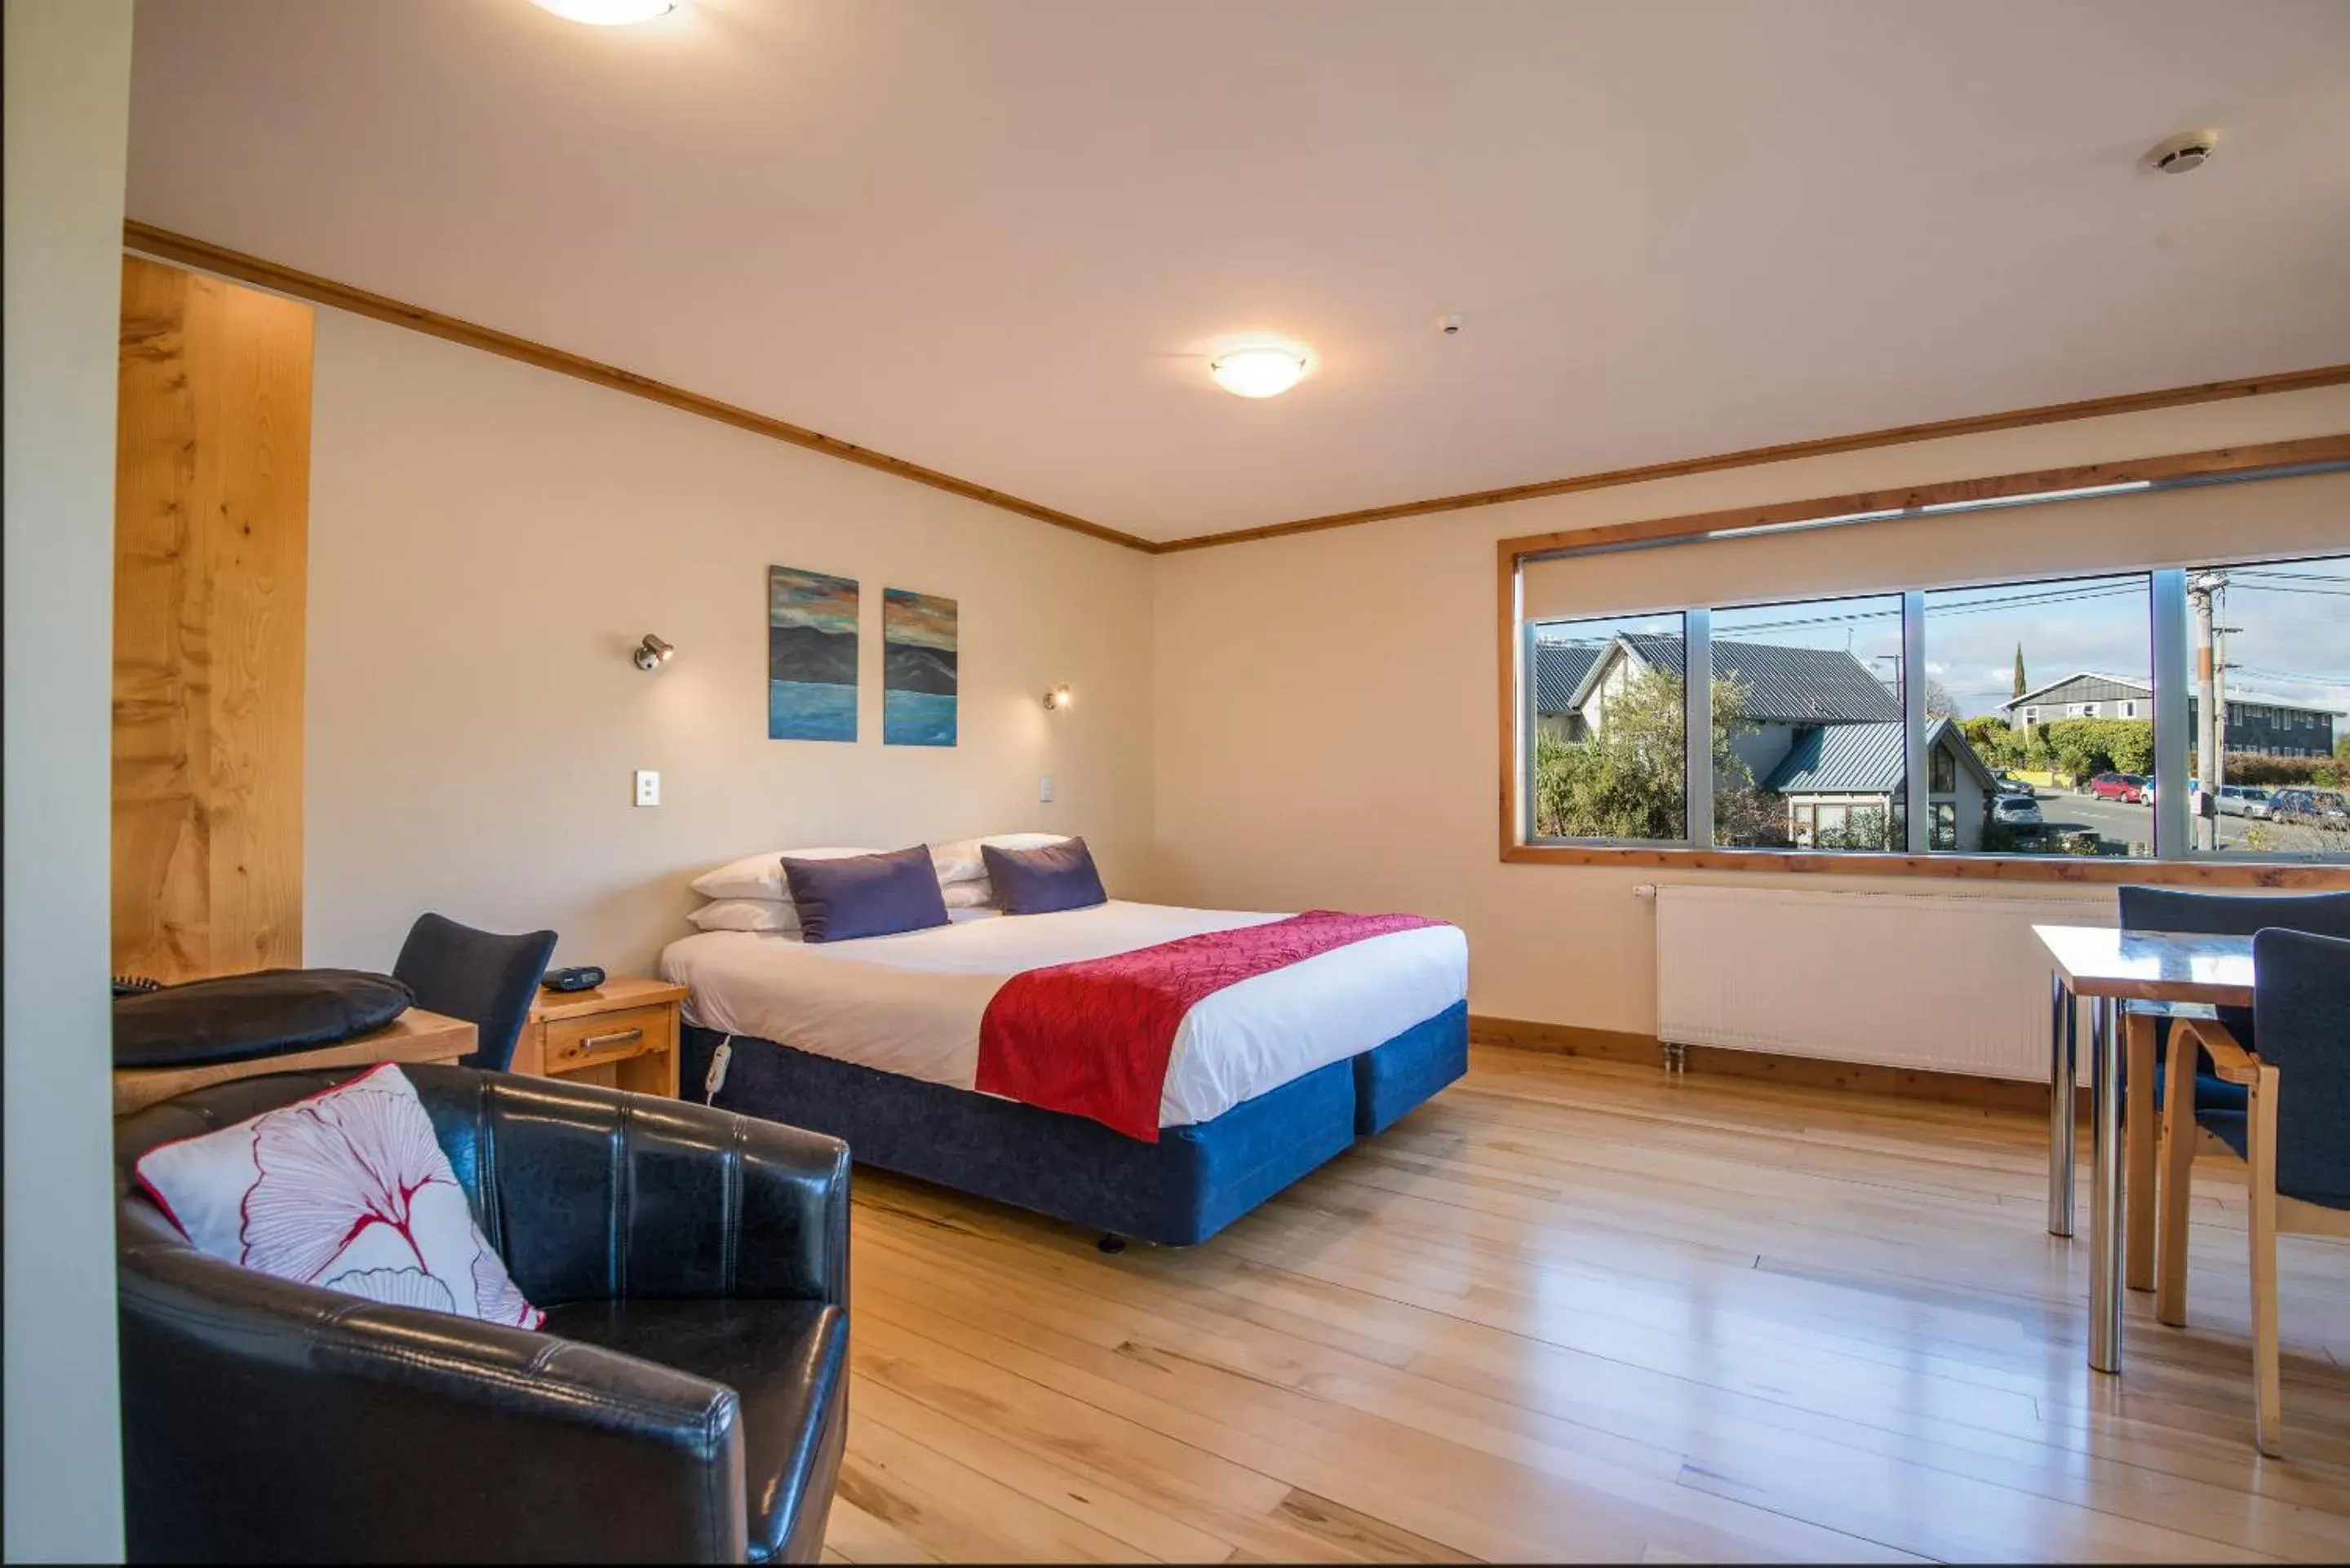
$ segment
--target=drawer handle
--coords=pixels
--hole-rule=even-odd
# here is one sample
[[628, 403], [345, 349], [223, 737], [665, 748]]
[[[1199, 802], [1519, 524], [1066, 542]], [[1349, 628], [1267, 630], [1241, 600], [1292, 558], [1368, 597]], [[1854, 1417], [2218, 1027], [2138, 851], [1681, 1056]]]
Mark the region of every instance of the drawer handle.
[[570, 1054], [588, 1054], [607, 1047], [621, 1045], [642, 1039], [642, 1028], [630, 1028], [608, 1033], [586, 1037], [577, 1044]]

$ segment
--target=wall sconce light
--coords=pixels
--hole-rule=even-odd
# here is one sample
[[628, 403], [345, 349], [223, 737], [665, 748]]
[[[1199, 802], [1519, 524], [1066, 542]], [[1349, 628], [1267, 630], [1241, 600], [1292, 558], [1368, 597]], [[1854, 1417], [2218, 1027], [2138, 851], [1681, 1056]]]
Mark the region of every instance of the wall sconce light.
[[1073, 705], [1074, 696], [1072, 689], [1065, 684], [1045, 691], [1043, 696], [1044, 706], [1049, 713], [1066, 711]]
[[671, 658], [675, 650], [673, 645], [649, 632], [632, 652], [632, 659], [636, 668], [648, 672], [656, 671]]

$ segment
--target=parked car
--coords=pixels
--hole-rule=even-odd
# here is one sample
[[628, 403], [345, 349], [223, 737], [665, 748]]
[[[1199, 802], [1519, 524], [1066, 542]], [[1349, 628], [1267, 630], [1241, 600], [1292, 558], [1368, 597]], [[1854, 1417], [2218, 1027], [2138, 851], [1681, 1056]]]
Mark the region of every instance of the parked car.
[[2033, 785], [2029, 782], [2009, 772], [2002, 771], [1994, 774], [1994, 784], [2002, 793], [2033, 797], [2036, 793]]
[[2287, 788], [2275, 791], [2268, 804], [2268, 819], [2282, 822], [2327, 826], [2350, 822], [2350, 804], [2339, 791], [2300, 788]]
[[2043, 826], [2043, 812], [2035, 797], [2029, 794], [2001, 794], [1991, 803], [1991, 816], [1992, 822], [2013, 828], [2038, 829]]
[[2141, 776], [2119, 773], [2106, 773], [2096, 775], [2090, 782], [2087, 792], [2095, 798], [2135, 804], [2150, 797], [2151, 781]]
[[2250, 817], [2262, 817], [2266, 815], [2270, 792], [2264, 787], [2221, 784], [2216, 807], [2220, 815]]

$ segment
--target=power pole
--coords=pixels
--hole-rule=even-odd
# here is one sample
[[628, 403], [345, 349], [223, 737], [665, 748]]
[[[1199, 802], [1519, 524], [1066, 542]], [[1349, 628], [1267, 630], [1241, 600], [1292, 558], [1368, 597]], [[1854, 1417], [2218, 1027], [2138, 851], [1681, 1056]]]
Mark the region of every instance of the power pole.
[[2200, 799], [2193, 803], [2195, 846], [2209, 853], [2217, 847], [2217, 799], [2223, 775], [2224, 711], [2220, 707], [2218, 651], [2215, 646], [2214, 597], [2228, 583], [2224, 574], [2204, 572], [2189, 579], [2187, 597], [2194, 618], [2198, 716], [2196, 743]]

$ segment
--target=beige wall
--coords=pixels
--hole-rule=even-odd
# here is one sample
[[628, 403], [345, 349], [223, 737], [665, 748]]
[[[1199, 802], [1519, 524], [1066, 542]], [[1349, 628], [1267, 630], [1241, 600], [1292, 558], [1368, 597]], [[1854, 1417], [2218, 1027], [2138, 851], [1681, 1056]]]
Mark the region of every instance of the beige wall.
[[[557, 929], [559, 960], [640, 971], [685, 925], [690, 877], [715, 863], [789, 844], [902, 844], [1035, 826], [1087, 835], [1115, 892], [1139, 891], [1149, 856], [1151, 774], [1151, 560], [1131, 552], [580, 382], [328, 308], [317, 317], [307, 719], [307, 961], [388, 968], [412, 917], [427, 908], [494, 929]], [[861, 740], [856, 744], [770, 742], [765, 735], [765, 567], [773, 563], [852, 576], [864, 585]], [[886, 584], [958, 598], [963, 676], [959, 747], [933, 750], [880, 745], [879, 592]], [[634, 670], [627, 650], [649, 629], [677, 644], [675, 659], [656, 677]], [[631, 774], [660, 769], [663, 805], [632, 806]], [[1060, 681], [1076, 688], [1074, 710], [1048, 717], [1039, 694]], [[1038, 804], [1039, 775], [1055, 775], [1056, 802]]]
[[5, 10], [5, 1555], [7, 1562], [119, 1560], [123, 1551], [117, 1384], [108, 1001], [109, 750], [115, 383], [131, 23], [130, 0], [7, 0]]
[[[1461, 921], [1471, 939], [1473, 1009], [1492, 1015], [1650, 1033], [1655, 1030], [1652, 906], [1632, 897], [1641, 882], [1755, 877], [1498, 862], [1493, 542], [1500, 537], [1928, 482], [2350, 431], [2350, 389], [2334, 389], [1884, 448], [1159, 557], [1157, 562], [1156, 881], [1162, 896], [1184, 901], [1259, 908], [1407, 908]], [[1866, 553], [1898, 580], [1908, 565], [1939, 576], [1947, 533], [1928, 523], [1899, 523], [1869, 535]], [[1985, 562], [1982, 576], [2066, 564], [2065, 531], [2043, 530], [2046, 558]], [[1772, 542], [1713, 548], [1748, 555], [1757, 595], [1779, 590]], [[1669, 552], [1610, 557], [1594, 571], [1643, 576], [1667, 569]], [[2350, 545], [2350, 520], [2338, 515], [2295, 536]], [[1648, 604], [1684, 602], [1651, 582]], [[1815, 547], [1791, 537], [1786, 556]]]

